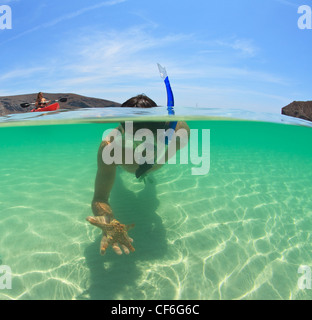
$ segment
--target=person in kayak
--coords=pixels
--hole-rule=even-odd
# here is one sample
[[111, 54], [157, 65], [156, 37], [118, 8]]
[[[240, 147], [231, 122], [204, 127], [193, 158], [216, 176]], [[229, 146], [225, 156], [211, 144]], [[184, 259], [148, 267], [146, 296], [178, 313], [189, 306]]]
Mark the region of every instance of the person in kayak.
[[41, 92], [39, 92], [37, 96], [37, 98], [35, 104], [35, 109], [43, 108], [47, 106], [47, 103], [50, 102], [43, 97], [43, 93]]
[[[111, 136], [108, 136], [103, 139], [98, 151], [97, 160], [98, 167], [95, 182], [94, 194], [92, 204], [93, 217], [87, 217], [87, 221], [103, 230], [103, 237], [101, 243], [101, 254], [104, 254], [110, 244], [117, 255], [122, 254], [122, 249], [126, 255], [135, 250], [132, 245], [132, 239], [128, 236], [127, 231], [133, 226], [126, 226], [122, 224], [114, 218], [113, 211], [109, 203], [109, 197], [115, 180], [117, 163], [107, 164], [103, 160], [103, 149], [112, 144]], [[126, 142], [122, 147], [122, 160], [120, 166], [125, 170], [133, 174], [138, 178], [146, 175], [161, 168], [163, 164], [156, 163], [152, 165], [147, 163], [139, 165], [138, 163], [129, 164], [125, 162]], [[124, 102], [120, 107], [135, 108], [148, 108], [157, 107], [156, 103], [148, 97], [144, 95], [139, 95]], [[171, 122], [137, 122], [133, 124], [133, 134], [140, 129], [148, 129], [155, 134], [158, 129], [166, 129], [170, 128]], [[190, 130], [188, 126], [185, 122], [177, 121], [174, 131], [176, 132], [181, 129], [185, 129], [180, 131], [184, 133], [184, 139], [180, 137], [179, 142], [175, 138], [175, 144], [174, 153], [188, 144]], [[115, 130], [117, 130], [125, 143], [126, 130], [125, 123], [121, 123]], [[166, 163], [174, 154], [168, 151], [169, 147], [167, 145], [164, 157]], [[135, 147], [134, 143], [131, 150], [134, 158]]]

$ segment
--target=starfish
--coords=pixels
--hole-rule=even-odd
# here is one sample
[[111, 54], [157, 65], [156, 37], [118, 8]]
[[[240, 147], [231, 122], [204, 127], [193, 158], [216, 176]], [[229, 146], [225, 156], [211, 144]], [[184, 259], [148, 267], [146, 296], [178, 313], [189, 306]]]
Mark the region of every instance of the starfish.
[[128, 236], [127, 231], [134, 227], [134, 224], [130, 225], [125, 225], [121, 223], [115, 219], [111, 221], [108, 225], [105, 221], [104, 216], [97, 216], [91, 217], [91, 216], [86, 218], [91, 224], [100, 228], [103, 233], [103, 237], [101, 243], [100, 251], [102, 255], [105, 254], [107, 247], [111, 245], [117, 254], [122, 254], [122, 252], [118, 245], [118, 243], [121, 245], [125, 253], [128, 255], [129, 251], [134, 252], [135, 250], [131, 243], [133, 240]]

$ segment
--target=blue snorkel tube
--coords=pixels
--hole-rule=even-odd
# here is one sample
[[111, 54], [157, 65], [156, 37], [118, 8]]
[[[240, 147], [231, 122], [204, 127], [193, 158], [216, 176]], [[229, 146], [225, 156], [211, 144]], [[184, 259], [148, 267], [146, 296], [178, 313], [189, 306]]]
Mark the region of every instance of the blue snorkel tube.
[[[167, 74], [166, 69], [163, 67], [158, 63], [158, 66], [161, 78], [164, 80], [166, 88], [167, 94], [167, 106], [168, 114], [169, 116], [173, 116], [175, 115], [174, 108], [174, 98], [168, 75]], [[171, 129], [175, 130], [177, 123], [178, 122], [170, 122], [169, 127]], [[172, 135], [170, 137], [166, 138], [166, 144], [168, 145], [171, 139]]]
[[[169, 79], [167, 75], [166, 69], [159, 64], [158, 65], [158, 66], [161, 78], [164, 80], [166, 86], [167, 94], [167, 106], [168, 114], [169, 116], [173, 116], [175, 115], [174, 108], [174, 98]], [[145, 163], [145, 164], [139, 166], [135, 173], [137, 178], [141, 180], [143, 179], [145, 183], [144, 177], [147, 171], [153, 167], [153, 164], [149, 164]], [[171, 140], [175, 130], [177, 124], [176, 120], [175, 122], [170, 122], [169, 124], [169, 128], [172, 129], [168, 136], [165, 137], [165, 144], [168, 145]]]

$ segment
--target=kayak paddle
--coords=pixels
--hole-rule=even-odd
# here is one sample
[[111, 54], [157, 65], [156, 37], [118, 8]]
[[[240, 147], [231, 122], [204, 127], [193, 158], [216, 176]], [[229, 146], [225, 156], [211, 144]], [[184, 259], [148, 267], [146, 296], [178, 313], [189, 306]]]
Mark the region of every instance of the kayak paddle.
[[[26, 108], [32, 105], [35, 105], [35, 103], [23, 103], [19, 105], [23, 108]], [[62, 98], [58, 100], [54, 100], [53, 102], [67, 102], [67, 98]], [[47, 102], [52, 102], [50, 101], [49, 101]]]

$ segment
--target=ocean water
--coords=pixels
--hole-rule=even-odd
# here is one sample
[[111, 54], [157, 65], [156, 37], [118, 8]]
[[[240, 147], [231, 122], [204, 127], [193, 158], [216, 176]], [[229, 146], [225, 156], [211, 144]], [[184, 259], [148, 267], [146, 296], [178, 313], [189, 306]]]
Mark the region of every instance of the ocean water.
[[[274, 117], [210, 110], [197, 110], [197, 114], [182, 117], [192, 129], [210, 129], [210, 172], [205, 176], [192, 176], [193, 164], [166, 165], [151, 176], [153, 181], [140, 182], [132, 175], [122, 170], [118, 170], [110, 201], [116, 218], [123, 223], [136, 225], [128, 234], [134, 239], [135, 252], [128, 255], [117, 256], [110, 247], [104, 257], [99, 254], [101, 231], [84, 220], [92, 214], [90, 205], [93, 195], [97, 152], [104, 130], [118, 126], [118, 121], [128, 119], [115, 109], [30, 115], [17, 115], [0, 118], [0, 153], [1, 157], [0, 178], [0, 264], [9, 266], [12, 271], [12, 289], [0, 289], [0, 300], [17, 299], [104, 299], [108, 300], [123, 299], [188, 299], [312, 299], [312, 290], [299, 288], [298, 281], [303, 274], [297, 272], [300, 266], [312, 267], [312, 128], [307, 122], [278, 116]], [[151, 115], [137, 110], [132, 116], [148, 119]]]

